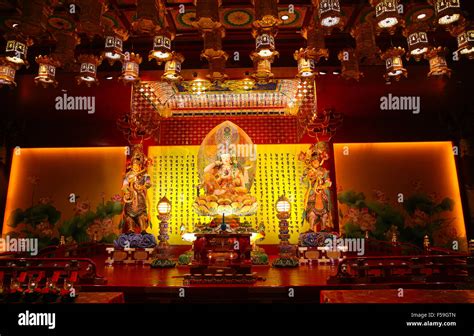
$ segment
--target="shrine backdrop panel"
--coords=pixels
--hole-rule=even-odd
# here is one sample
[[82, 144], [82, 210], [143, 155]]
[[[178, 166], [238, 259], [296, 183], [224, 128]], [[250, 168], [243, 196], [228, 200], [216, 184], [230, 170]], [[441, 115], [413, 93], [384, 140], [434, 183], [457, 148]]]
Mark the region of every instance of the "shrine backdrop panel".
[[61, 235], [68, 241], [85, 242], [94, 240], [112, 243], [119, 231], [119, 227], [122, 208], [120, 194], [126, 159], [126, 147], [98, 147], [94, 148], [19, 148], [14, 150], [3, 228], [3, 234], [33, 238], [39, 238], [39, 248], [52, 244], [57, 244]]
[[[276, 217], [275, 204], [279, 196], [285, 193], [292, 203], [290, 242], [296, 243], [300, 232], [308, 229], [307, 225], [302, 227], [302, 219], [304, 192], [304, 186], [299, 182], [302, 174], [302, 165], [297, 158], [299, 152], [307, 150], [309, 144], [265, 145], [258, 144], [257, 149], [257, 168], [256, 177], [250, 193], [258, 198], [259, 208], [256, 215], [241, 218], [241, 221], [247, 221], [256, 228], [261, 222], [266, 226], [266, 236], [261, 244], [278, 244], [278, 221]], [[181, 239], [180, 230], [192, 231], [197, 222], [206, 223], [210, 222], [211, 218], [198, 216], [193, 210], [192, 205], [197, 194], [197, 186], [199, 182], [196, 162], [199, 146], [149, 146], [148, 151], [148, 156], [153, 159], [153, 165], [148, 169], [154, 184], [148, 194], [149, 203], [153, 205], [151, 209], [152, 229], [153, 234], [158, 234], [158, 224], [156, 205], [162, 196], [166, 196], [172, 203], [172, 216], [170, 222], [170, 244], [188, 244]]]
[[339, 226], [349, 236], [362, 237], [367, 229], [373, 238], [390, 241], [394, 231], [400, 240], [422, 246], [424, 236], [429, 235], [432, 245], [451, 249], [459, 244], [460, 250], [466, 250], [466, 233], [454, 156], [451, 142], [417, 142], [413, 143], [340, 143], [334, 145], [334, 155], [338, 196]]

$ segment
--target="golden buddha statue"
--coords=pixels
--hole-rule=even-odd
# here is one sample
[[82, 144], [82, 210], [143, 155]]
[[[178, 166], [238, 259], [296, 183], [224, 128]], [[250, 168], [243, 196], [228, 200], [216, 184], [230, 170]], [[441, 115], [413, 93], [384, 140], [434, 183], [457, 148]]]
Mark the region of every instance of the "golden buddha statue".
[[230, 122], [226, 121], [212, 130], [205, 138], [199, 152], [198, 159], [198, 165], [201, 181], [198, 187], [204, 190], [204, 195], [199, 195], [196, 199], [193, 206], [196, 212], [200, 215], [217, 217], [223, 215], [229, 218], [245, 215], [251, 215], [256, 212], [258, 205], [255, 197], [248, 193], [254, 178], [256, 157], [254, 150], [246, 150], [250, 146], [254, 146], [249, 137], [237, 126]]

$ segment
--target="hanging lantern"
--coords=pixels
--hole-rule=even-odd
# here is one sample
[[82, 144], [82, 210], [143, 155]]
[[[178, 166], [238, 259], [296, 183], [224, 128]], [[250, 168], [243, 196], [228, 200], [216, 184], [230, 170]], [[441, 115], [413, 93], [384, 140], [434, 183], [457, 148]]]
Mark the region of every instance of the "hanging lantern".
[[56, 68], [59, 67], [60, 63], [52, 58], [48, 56], [38, 56], [35, 60], [39, 65], [38, 76], [34, 78], [35, 84], [41, 84], [45, 88], [49, 86], [57, 87], [58, 83], [55, 78]]
[[117, 61], [122, 59], [123, 55], [123, 43], [128, 37], [128, 32], [124, 30], [120, 29], [114, 29], [114, 33], [110, 34], [105, 37], [105, 45], [104, 50], [103, 57], [106, 58], [111, 66]]
[[5, 51], [6, 51], [5, 55], [7, 60], [13, 63], [21, 66], [22, 65], [28, 65], [27, 58], [27, 53], [28, 47], [27, 43], [14, 39], [12, 40], [8, 40], [7, 43]]
[[93, 84], [98, 85], [99, 82], [97, 78], [97, 68], [101, 62], [100, 58], [93, 55], [87, 54], [83, 54], [78, 57], [80, 64], [80, 72], [78, 76], [76, 76], [77, 84], [85, 83], [89, 88]]
[[274, 55], [275, 47], [275, 42], [274, 38], [271, 34], [267, 33], [257, 34], [255, 41], [256, 41], [256, 51], [259, 55], [260, 57], [264, 58], [268, 58], [273, 56]]
[[449, 69], [447, 63], [445, 55], [446, 55], [446, 48], [440, 47], [432, 48], [425, 54], [425, 58], [429, 61], [430, 70], [427, 77], [438, 76], [446, 76], [450, 77], [451, 73], [451, 69]]
[[460, 0], [432, 0], [435, 10], [436, 16], [437, 21], [439, 25], [450, 25], [454, 23], [460, 19], [461, 15]]
[[356, 52], [354, 49], [343, 49], [338, 55], [338, 59], [340, 60], [342, 69], [341, 72], [341, 76], [346, 79], [353, 79], [357, 81], [363, 76], [363, 73], [359, 71], [359, 64]]
[[462, 56], [464, 56], [471, 60], [474, 59], [474, 29], [467, 29], [460, 33], [457, 37], [458, 48], [457, 52]]
[[370, 0], [371, 5], [375, 8], [375, 19], [379, 30], [387, 29], [391, 33], [389, 34], [394, 34], [396, 30], [396, 26], [401, 23], [401, 19], [398, 12], [398, 0]]
[[253, 78], [260, 84], [264, 84], [270, 82], [273, 77], [273, 73], [271, 71], [271, 60], [265, 58], [263, 59], [258, 56], [258, 54], [254, 54], [252, 58], [254, 62], [254, 71], [252, 75]]
[[0, 88], [4, 85], [9, 86], [15, 86], [16, 88], [15, 78], [15, 74], [18, 66], [12, 63], [2, 56], [1, 58], [0, 56]]
[[161, 34], [154, 37], [153, 46], [153, 50], [149, 54], [149, 60], [155, 59], [159, 66], [163, 62], [169, 61], [172, 57], [171, 46], [171, 37], [165, 34]]
[[122, 69], [122, 75], [118, 79], [125, 84], [134, 84], [140, 81], [139, 72], [139, 65], [142, 61], [140, 54], [130, 53], [127, 52], [124, 57], [124, 61]]
[[341, 23], [341, 10], [339, 0], [320, 0], [319, 3], [318, 9], [320, 24], [325, 27], [335, 27]]
[[308, 54], [307, 54], [305, 49], [300, 49], [300, 50], [294, 52], [294, 59], [297, 61], [298, 65], [298, 77], [303, 78], [309, 78], [314, 76], [315, 74], [315, 68], [316, 68], [314, 59], [308, 57]]
[[162, 79], [171, 82], [178, 82], [182, 80], [181, 71], [181, 65], [184, 60], [184, 58], [181, 54], [177, 53], [173, 53], [173, 56], [171, 60], [169, 60], [165, 63], [164, 74], [162, 75]]
[[408, 57], [411, 56], [418, 62], [422, 57], [428, 50], [429, 46], [428, 36], [426, 32], [422, 31], [417, 31], [419, 32], [414, 32], [408, 35], [407, 39], [408, 47]]
[[405, 53], [404, 49], [400, 47], [395, 48], [391, 48], [381, 55], [381, 57], [386, 63], [386, 72], [384, 76], [387, 81], [393, 79], [397, 81], [402, 77], [407, 77], [407, 70], [403, 66], [403, 62], [402, 57]]

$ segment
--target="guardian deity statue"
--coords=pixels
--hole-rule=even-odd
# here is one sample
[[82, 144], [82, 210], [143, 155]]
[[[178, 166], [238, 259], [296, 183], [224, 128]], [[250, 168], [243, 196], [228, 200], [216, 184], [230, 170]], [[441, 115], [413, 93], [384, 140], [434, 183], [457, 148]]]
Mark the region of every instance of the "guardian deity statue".
[[329, 171], [323, 167], [324, 162], [329, 159], [328, 150], [328, 143], [321, 141], [316, 144], [311, 146], [307, 152], [301, 152], [298, 159], [304, 163], [304, 170], [302, 178], [307, 184], [307, 189], [304, 200], [305, 209], [303, 215], [303, 220], [309, 223], [310, 230], [316, 232], [323, 230], [325, 231], [332, 229], [331, 206], [331, 192], [330, 188], [332, 183], [329, 177]]
[[149, 222], [147, 208], [147, 199], [146, 195], [147, 191], [151, 186], [151, 182], [150, 177], [147, 173], [147, 168], [151, 161], [143, 152], [143, 148], [141, 144], [133, 146], [130, 162], [124, 178], [122, 187], [124, 206], [124, 224], [123, 228], [124, 232], [145, 233], [149, 225]]

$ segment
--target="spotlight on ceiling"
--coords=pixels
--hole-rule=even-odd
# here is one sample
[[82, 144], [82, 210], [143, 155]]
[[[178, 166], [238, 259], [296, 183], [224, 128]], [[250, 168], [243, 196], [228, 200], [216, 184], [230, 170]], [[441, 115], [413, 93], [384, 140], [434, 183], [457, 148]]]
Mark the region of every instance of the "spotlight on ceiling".
[[285, 21], [289, 19], [289, 16], [287, 14], [283, 14], [281, 17], [281, 20]]
[[419, 13], [421, 14], [417, 15], [417, 19], [420, 20], [421, 20], [425, 19], [427, 15], [424, 13]]

